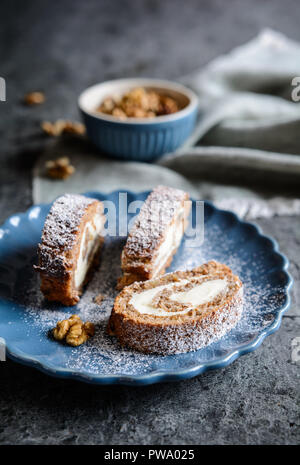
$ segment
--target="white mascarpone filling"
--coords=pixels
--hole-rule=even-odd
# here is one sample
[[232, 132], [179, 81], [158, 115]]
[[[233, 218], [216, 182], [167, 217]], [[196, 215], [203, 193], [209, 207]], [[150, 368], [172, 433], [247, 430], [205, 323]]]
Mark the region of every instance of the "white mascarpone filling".
[[178, 247], [181, 241], [184, 231], [184, 224], [183, 220], [184, 216], [184, 209], [179, 211], [177, 219], [171, 227], [167, 230], [166, 236], [159, 249], [159, 251], [153, 265], [155, 271], [153, 277], [157, 276], [160, 270], [164, 265], [169, 257]]
[[226, 289], [227, 285], [227, 279], [216, 279], [214, 280], [206, 281], [193, 287], [194, 288], [184, 291], [171, 293], [170, 299], [182, 303], [191, 304], [189, 307], [181, 311], [173, 312], [168, 312], [162, 309], [154, 307], [152, 304], [152, 300], [158, 292], [171, 287], [180, 286], [187, 283], [189, 280], [182, 280], [178, 282], [159, 286], [143, 291], [144, 292], [134, 294], [129, 302], [139, 313], [144, 314], [163, 316], [167, 316], [186, 313], [192, 309], [213, 300], [218, 294]]
[[[74, 280], [76, 288], [79, 288], [83, 283], [90, 264], [90, 255], [95, 245], [95, 242], [100, 234], [104, 223], [102, 214], [96, 214], [93, 219], [93, 220], [86, 223], [82, 236], [80, 246], [80, 250], [78, 259], [74, 275]], [[86, 236], [89, 233], [90, 238], [86, 245]]]
[[213, 300], [220, 292], [224, 291], [227, 286], [227, 279], [213, 279], [215, 280], [206, 281], [186, 291], [171, 294], [170, 299], [180, 303], [186, 304], [190, 303], [192, 307], [198, 306]]

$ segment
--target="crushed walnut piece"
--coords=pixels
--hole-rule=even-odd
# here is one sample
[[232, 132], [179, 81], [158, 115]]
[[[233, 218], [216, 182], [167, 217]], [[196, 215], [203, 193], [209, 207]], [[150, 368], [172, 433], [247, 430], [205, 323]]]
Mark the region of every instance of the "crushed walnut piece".
[[45, 102], [45, 97], [44, 93], [40, 92], [30, 92], [32, 93], [27, 93], [24, 97], [24, 103], [27, 105], [37, 105], [41, 104]]
[[85, 135], [85, 127], [82, 123], [78, 122], [73, 122], [69, 120], [58, 119], [58, 120], [52, 123], [48, 121], [41, 122], [41, 128], [47, 135], [55, 137], [59, 136], [63, 134], [68, 134]]
[[95, 334], [95, 328], [93, 323], [89, 322], [83, 323], [78, 315], [72, 315], [69, 319], [63, 320], [58, 322], [56, 326], [52, 331], [52, 335], [56, 340], [61, 341], [65, 340], [67, 344], [76, 347], [82, 344]]
[[84, 135], [85, 133], [85, 125], [79, 122], [74, 122], [67, 120], [66, 119], [62, 132], [66, 134], [71, 134]]
[[178, 103], [172, 98], [161, 94], [152, 90], [147, 90], [144, 88], [136, 88], [123, 95], [123, 97], [119, 99], [115, 99], [111, 97], [106, 98], [96, 110], [97, 112], [101, 112], [110, 115], [114, 116], [122, 120], [133, 117], [136, 118], [151, 118], [174, 113], [180, 110]]
[[163, 289], [156, 294], [153, 298], [151, 302], [151, 303], [155, 308], [162, 309], [168, 312], [174, 312], [181, 311], [185, 309], [187, 309], [193, 305], [189, 303], [186, 303], [178, 302], [170, 298], [172, 294], [176, 288], [172, 287], [174, 288], [168, 289]]
[[47, 176], [53, 179], [60, 179], [64, 180], [71, 176], [75, 171], [75, 167], [70, 163], [70, 159], [67, 157], [61, 157], [54, 160], [50, 160], [46, 161], [45, 165], [46, 171]]

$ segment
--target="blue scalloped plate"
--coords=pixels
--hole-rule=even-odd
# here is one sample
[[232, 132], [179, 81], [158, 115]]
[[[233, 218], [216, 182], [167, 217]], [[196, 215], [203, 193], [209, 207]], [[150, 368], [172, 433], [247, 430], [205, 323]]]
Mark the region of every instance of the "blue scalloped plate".
[[[188, 269], [212, 259], [228, 264], [243, 280], [245, 291], [245, 302], [243, 316], [238, 325], [222, 339], [196, 352], [169, 356], [144, 355], [121, 347], [115, 339], [106, 335], [105, 328], [115, 295], [115, 282], [120, 273], [120, 252], [127, 238], [120, 236], [106, 238], [100, 267], [77, 306], [71, 308], [45, 303], [40, 293], [38, 275], [31, 270], [36, 260], [36, 247], [40, 239], [42, 227], [50, 205], [34, 206], [24, 213], [15, 215], [7, 220], [0, 230], [0, 336], [5, 338], [8, 356], [18, 362], [32, 366], [52, 376], [75, 379], [90, 383], [140, 385], [191, 378], [209, 369], [226, 367], [238, 357], [257, 348], [265, 337], [279, 328], [282, 316], [290, 304], [289, 290], [293, 281], [287, 272], [288, 261], [278, 250], [276, 242], [262, 234], [256, 226], [239, 220], [235, 214], [217, 209], [210, 202], [205, 202], [205, 239], [202, 246], [193, 248], [184, 240], [168, 271], [179, 269]], [[48, 337], [49, 330], [55, 325], [56, 321], [73, 313], [79, 313], [83, 319], [96, 322], [96, 335], [81, 347], [74, 348], [60, 344]], [[116, 208], [117, 224], [123, 225], [134, 215], [119, 215], [118, 191], [107, 195], [96, 192], [86, 194], [104, 201], [112, 201]], [[136, 194], [128, 192], [127, 202], [144, 200], [149, 193]], [[99, 308], [92, 300], [99, 292], [106, 296]], [[193, 202], [193, 214], [195, 214], [195, 202]]]

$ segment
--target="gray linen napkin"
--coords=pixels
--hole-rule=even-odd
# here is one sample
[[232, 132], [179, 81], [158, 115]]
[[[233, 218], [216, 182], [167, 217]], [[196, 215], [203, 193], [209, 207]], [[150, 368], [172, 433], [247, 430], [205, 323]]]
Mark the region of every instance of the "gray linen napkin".
[[192, 136], [182, 149], [196, 144], [212, 127], [216, 127], [205, 138], [205, 145], [239, 146], [279, 152], [300, 153], [300, 142], [298, 137], [300, 126], [300, 103], [292, 102], [292, 93], [295, 88], [292, 84], [293, 77], [300, 76], [300, 44], [289, 39], [280, 33], [266, 29], [248, 43], [235, 49], [231, 52], [212, 61], [207, 67], [181, 79], [187, 85], [193, 88], [200, 98], [201, 117], [196, 130]]

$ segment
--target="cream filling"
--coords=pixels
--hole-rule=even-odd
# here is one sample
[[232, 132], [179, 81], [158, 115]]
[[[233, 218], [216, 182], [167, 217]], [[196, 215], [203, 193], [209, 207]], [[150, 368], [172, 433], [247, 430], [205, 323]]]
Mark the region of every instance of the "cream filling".
[[178, 212], [177, 219], [171, 227], [167, 230], [166, 236], [159, 249], [159, 251], [153, 265], [154, 271], [153, 277], [157, 276], [169, 257], [178, 247], [181, 241], [184, 231], [184, 226], [183, 222], [184, 216], [184, 208]]
[[181, 311], [173, 312], [168, 312], [159, 308], [155, 308], [152, 304], [152, 300], [158, 292], [171, 287], [180, 286], [190, 281], [186, 280], [182, 280], [178, 282], [155, 287], [133, 295], [129, 303], [141, 314], [145, 314], [161, 316], [167, 316], [186, 313], [192, 309], [211, 301], [221, 292], [225, 290], [227, 286], [227, 279], [216, 279], [214, 280], [206, 281], [193, 287], [194, 288], [184, 291], [171, 293], [170, 299], [182, 303], [191, 304], [189, 307]]
[[[100, 234], [104, 223], [102, 214], [96, 214], [93, 219], [93, 220], [86, 223], [82, 236], [80, 246], [80, 250], [78, 259], [74, 275], [74, 280], [76, 288], [79, 288], [83, 283], [90, 265], [91, 254]], [[91, 237], [85, 246], [87, 233]]]
[[187, 291], [176, 293], [171, 294], [170, 299], [180, 303], [186, 304], [190, 304], [193, 308], [213, 300], [220, 292], [224, 291], [227, 286], [227, 279], [216, 279], [214, 280], [206, 281], [200, 284], [195, 286]]

